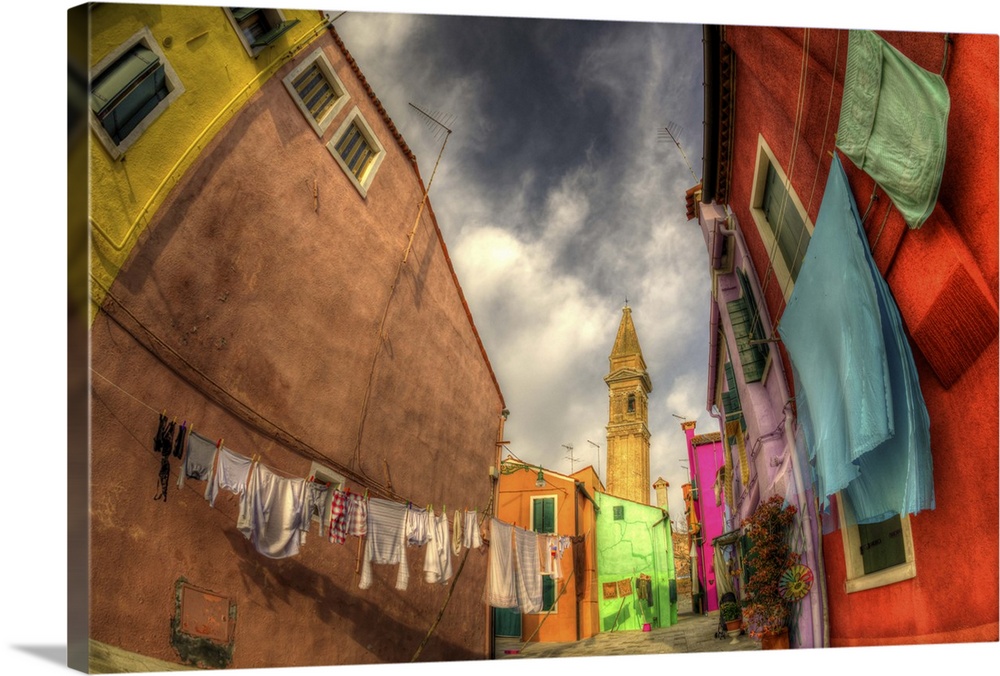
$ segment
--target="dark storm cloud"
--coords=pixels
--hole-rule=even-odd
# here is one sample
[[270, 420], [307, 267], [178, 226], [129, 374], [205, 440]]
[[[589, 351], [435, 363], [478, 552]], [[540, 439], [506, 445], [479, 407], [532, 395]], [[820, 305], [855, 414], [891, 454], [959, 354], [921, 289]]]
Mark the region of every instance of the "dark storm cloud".
[[[607, 466], [590, 441], [606, 452], [607, 388], [603, 381], [626, 295], [631, 307], [654, 387], [651, 399], [651, 479], [663, 475], [676, 488], [684, 481], [678, 461], [684, 454], [684, 440], [673, 414], [695, 417], [707, 432], [712, 421], [704, 411], [708, 285], [704, 246], [698, 226], [685, 221], [683, 195], [694, 181], [675, 144], [658, 140], [658, 130], [670, 123], [683, 130], [682, 145], [700, 174], [701, 120], [701, 26], [645, 23], [363, 14], [348, 14], [337, 20], [337, 29], [416, 155], [426, 181], [443, 143], [408, 106], [409, 101], [446, 115], [453, 130], [433, 183], [431, 199], [474, 318], [511, 411], [506, 434], [520, 458], [563, 472], [589, 464]], [[577, 462], [568, 461], [566, 445], [572, 445]], [[679, 488], [670, 502], [679, 510]]]

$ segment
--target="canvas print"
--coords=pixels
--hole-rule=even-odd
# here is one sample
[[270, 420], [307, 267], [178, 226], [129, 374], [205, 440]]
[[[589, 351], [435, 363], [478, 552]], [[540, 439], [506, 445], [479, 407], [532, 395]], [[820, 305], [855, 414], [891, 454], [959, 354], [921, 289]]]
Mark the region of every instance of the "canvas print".
[[70, 199], [70, 388], [86, 405], [70, 410], [69, 666], [90, 673], [458, 662], [580, 656], [741, 652], [998, 642], [998, 36], [994, 34], [412, 14], [202, 5], [93, 3], [69, 9]]

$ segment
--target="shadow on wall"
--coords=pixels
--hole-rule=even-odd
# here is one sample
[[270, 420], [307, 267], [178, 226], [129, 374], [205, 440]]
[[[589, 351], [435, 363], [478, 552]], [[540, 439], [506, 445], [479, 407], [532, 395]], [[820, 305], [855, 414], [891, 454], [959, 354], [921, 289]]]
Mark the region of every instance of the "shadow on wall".
[[[419, 627], [408, 626], [387, 614], [383, 605], [358, 596], [360, 591], [350, 586], [356, 579], [351, 575], [346, 586], [336, 583], [331, 577], [317, 572], [294, 559], [271, 559], [260, 556], [238, 530], [228, 529], [225, 533], [239, 562], [244, 584], [255, 586], [271, 612], [279, 613], [278, 605], [287, 605], [293, 593], [313, 600], [316, 621], [328, 626], [332, 634], [351, 638], [359, 647], [359, 652], [367, 650], [376, 661], [388, 663], [408, 662], [418, 649], [433, 621], [433, 617], [426, 615], [418, 619]], [[480, 655], [463, 646], [441, 639], [434, 633], [421, 653], [422, 661], [463, 661], [483, 659]], [[383, 586], [379, 593], [395, 592], [391, 584]], [[396, 595], [417, 593], [412, 589]], [[372, 586], [380, 584], [377, 578]], [[415, 612], [410, 603], [405, 604]]]

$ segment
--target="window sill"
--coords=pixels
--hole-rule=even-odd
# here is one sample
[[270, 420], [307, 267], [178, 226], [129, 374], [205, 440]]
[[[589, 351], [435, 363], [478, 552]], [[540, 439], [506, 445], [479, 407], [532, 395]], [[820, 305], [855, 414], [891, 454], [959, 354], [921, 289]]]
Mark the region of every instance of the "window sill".
[[849, 594], [892, 584], [917, 577], [915, 563], [910, 561], [862, 577], [845, 580], [845, 592]]

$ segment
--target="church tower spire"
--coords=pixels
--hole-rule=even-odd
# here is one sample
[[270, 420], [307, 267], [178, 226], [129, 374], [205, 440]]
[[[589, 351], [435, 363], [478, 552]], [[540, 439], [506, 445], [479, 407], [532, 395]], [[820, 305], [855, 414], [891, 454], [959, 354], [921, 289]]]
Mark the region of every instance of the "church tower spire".
[[650, 486], [649, 457], [650, 437], [648, 426], [648, 397], [652, 388], [632, 318], [631, 309], [626, 302], [616, 338], [609, 359], [610, 372], [604, 379], [609, 389], [609, 420], [607, 428], [607, 486], [609, 494], [644, 504], [649, 504]]

